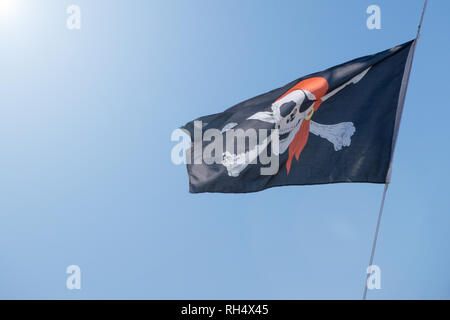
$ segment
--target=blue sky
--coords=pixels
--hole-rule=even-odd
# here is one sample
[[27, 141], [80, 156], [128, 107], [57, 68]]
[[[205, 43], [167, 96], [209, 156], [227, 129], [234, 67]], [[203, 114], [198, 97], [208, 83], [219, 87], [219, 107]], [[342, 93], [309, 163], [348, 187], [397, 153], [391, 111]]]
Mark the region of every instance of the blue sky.
[[[219, 112], [243, 100], [278, 87], [294, 79], [364, 55], [389, 48], [414, 38], [423, 1], [249, 1], [138, 1], [74, 0], [68, 1], [16, 0], [16, 9], [0, 16], [0, 143], [0, 298], [32, 298], [87, 299], [93, 298], [188, 299], [361, 299], [383, 185], [351, 184], [275, 188], [252, 194], [189, 194], [186, 168], [171, 163], [170, 152], [175, 143], [170, 141], [172, 130], [199, 116]], [[382, 270], [381, 290], [368, 291], [368, 299], [450, 299], [450, 206], [448, 195], [450, 152], [449, 110], [445, 98], [449, 88], [450, 65], [448, 61], [449, 2], [430, 1], [414, 63], [375, 260]], [[81, 266], [82, 290], [66, 290], [66, 267], [73, 264]], [[368, 30], [366, 8], [372, 4], [381, 6], [382, 30]], [[81, 30], [66, 29], [67, 8], [71, 3], [81, 6]]]

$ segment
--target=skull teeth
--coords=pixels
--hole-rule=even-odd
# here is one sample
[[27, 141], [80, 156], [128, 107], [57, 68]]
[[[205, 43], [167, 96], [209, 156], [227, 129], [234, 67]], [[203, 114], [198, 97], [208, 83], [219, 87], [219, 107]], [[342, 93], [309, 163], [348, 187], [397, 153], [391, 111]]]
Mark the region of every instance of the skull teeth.
[[301, 120], [300, 119], [296, 122], [293, 122], [286, 127], [280, 128], [280, 125], [278, 125], [279, 133], [281, 135], [288, 133], [295, 129], [297, 127]]

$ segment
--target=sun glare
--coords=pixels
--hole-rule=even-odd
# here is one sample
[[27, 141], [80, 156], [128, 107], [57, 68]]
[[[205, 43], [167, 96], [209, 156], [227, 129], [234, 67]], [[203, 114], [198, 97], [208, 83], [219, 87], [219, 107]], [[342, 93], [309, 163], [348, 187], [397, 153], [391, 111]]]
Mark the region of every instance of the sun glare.
[[0, 0], [0, 22], [8, 21], [8, 20], [12, 19], [16, 11], [18, 4], [18, 0]]

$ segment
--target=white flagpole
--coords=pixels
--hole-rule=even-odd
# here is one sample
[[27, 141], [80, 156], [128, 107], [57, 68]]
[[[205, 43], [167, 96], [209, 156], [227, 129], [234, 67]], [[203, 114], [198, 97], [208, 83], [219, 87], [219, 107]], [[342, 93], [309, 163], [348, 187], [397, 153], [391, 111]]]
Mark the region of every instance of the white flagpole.
[[[425, 0], [423, 9], [418, 28], [416, 37], [413, 43], [408, 56], [402, 81], [400, 92], [395, 125], [394, 132], [390, 164], [383, 193], [380, 209], [377, 221], [376, 229], [369, 262], [369, 268], [373, 265], [374, 256], [380, 227], [383, 210], [386, 196], [391, 177], [393, 156], [396, 144], [403, 109], [412, 66], [415, 51], [417, 42], [420, 37], [420, 33], [426, 9], [428, 1], [429, 0]], [[367, 294], [367, 282], [369, 278], [370, 274], [368, 272], [365, 283], [363, 296], [362, 300], [366, 300]]]

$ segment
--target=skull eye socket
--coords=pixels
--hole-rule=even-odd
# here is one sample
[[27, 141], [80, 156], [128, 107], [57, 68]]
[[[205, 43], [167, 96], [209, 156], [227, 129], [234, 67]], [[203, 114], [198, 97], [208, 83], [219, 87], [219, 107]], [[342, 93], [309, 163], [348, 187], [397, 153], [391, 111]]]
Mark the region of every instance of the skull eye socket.
[[287, 116], [292, 112], [296, 105], [297, 104], [293, 101], [292, 101], [284, 103], [280, 107], [280, 114], [282, 117], [286, 117]]
[[305, 111], [312, 106], [313, 106], [316, 100], [313, 100], [309, 99], [307, 95], [305, 95], [305, 99], [304, 100], [300, 106], [300, 112], [304, 112]]

